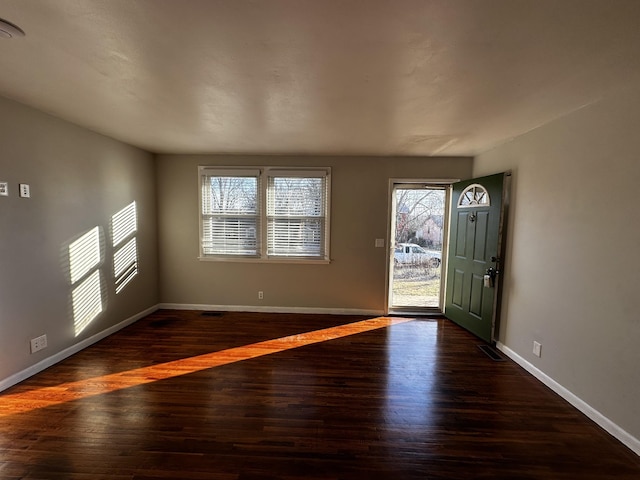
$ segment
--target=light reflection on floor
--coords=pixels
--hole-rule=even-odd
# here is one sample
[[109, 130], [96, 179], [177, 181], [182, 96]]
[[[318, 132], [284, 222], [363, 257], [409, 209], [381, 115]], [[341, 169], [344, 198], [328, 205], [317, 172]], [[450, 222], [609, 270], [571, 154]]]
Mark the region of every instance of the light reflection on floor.
[[390, 429], [397, 429], [405, 435], [409, 434], [413, 431], [422, 432], [432, 421], [433, 390], [435, 378], [435, 370], [437, 359], [437, 345], [439, 329], [441, 322], [420, 322], [420, 333], [417, 337], [414, 328], [390, 329], [388, 333], [387, 350], [388, 372], [385, 400], [385, 420]]
[[0, 417], [28, 412], [37, 409], [116, 391], [127, 388], [172, 378], [291, 349], [370, 331], [412, 321], [412, 318], [402, 318], [378, 317], [353, 323], [265, 341], [239, 347], [122, 372], [114, 373], [88, 379], [6, 395], [0, 395]]

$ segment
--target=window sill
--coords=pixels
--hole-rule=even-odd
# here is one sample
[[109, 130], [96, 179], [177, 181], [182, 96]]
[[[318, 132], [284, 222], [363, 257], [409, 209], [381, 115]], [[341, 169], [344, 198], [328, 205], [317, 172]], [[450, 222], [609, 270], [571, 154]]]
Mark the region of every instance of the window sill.
[[248, 257], [229, 257], [199, 256], [198, 261], [211, 262], [242, 263], [257, 263], [280, 264], [320, 264], [324, 265], [332, 263], [330, 259], [292, 258], [270, 257], [266, 258]]

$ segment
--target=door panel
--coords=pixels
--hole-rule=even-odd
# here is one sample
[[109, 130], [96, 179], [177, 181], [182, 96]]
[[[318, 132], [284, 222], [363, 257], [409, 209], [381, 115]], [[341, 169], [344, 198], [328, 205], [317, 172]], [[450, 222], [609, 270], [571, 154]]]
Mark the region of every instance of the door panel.
[[463, 304], [463, 288], [464, 272], [460, 270], [454, 270], [453, 275], [452, 290], [451, 294], [452, 302], [453, 306], [460, 308], [462, 308]]
[[483, 292], [484, 275], [482, 276], [475, 274], [472, 275], [470, 298], [469, 313], [473, 315], [477, 318], [481, 319], [482, 314]]
[[498, 281], [486, 285], [485, 276], [490, 267], [498, 270], [499, 266], [497, 262], [501, 246], [501, 227], [503, 211], [503, 192], [505, 173], [459, 182], [453, 185], [449, 239], [449, 248], [445, 303], [445, 315], [452, 320], [489, 343], [493, 338]]
[[489, 218], [488, 212], [477, 212], [477, 215], [475, 225], [475, 236], [470, 240], [474, 241], [473, 257], [474, 261], [486, 263], [484, 262], [487, 257], [487, 239], [489, 224], [488, 226]]
[[459, 258], [466, 258], [466, 246], [467, 234], [468, 212], [459, 212], [457, 215], [457, 227], [455, 237], [455, 249], [454, 247], [455, 255]]

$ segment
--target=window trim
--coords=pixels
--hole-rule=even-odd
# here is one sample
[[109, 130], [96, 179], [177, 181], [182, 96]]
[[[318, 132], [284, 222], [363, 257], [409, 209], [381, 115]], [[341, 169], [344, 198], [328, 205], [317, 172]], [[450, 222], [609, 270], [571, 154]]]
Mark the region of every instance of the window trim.
[[[237, 167], [227, 166], [199, 165], [198, 170], [198, 217], [199, 221], [198, 250], [198, 259], [202, 261], [248, 263], [309, 264], [328, 264], [332, 261], [330, 257], [331, 219], [331, 167], [311, 167], [241, 166]], [[278, 176], [317, 177], [325, 177], [326, 187], [324, 226], [324, 257], [268, 255], [268, 216], [267, 193], [269, 186], [269, 178]], [[239, 255], [205, 254], [203, 250], [203, 176], [216, 175], [258, 176], [258, 204], [260, 231], [258, 242], [259, 255]]]

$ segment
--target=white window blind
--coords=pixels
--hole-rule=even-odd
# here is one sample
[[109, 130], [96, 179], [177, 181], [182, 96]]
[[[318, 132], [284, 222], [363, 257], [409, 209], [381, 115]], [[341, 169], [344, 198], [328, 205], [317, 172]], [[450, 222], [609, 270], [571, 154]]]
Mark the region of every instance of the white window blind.
[[269, 173], [267, 193], [267, 252], [269, 256], [282, 257], [307, 257], [324, 259], [326, 257], [327, 233], [328, 191], [327, 172], [276, 172]]
[[201, 203], [201, 254], [205, 256], [209, 255], [236, 256], [260, 256], [260, 201], [259, 197], [260, 187], [260, 181], [259, 172], [255, 170], [231, 170], [209, 169], [201, 169], [201, 190], [202, 194]]

